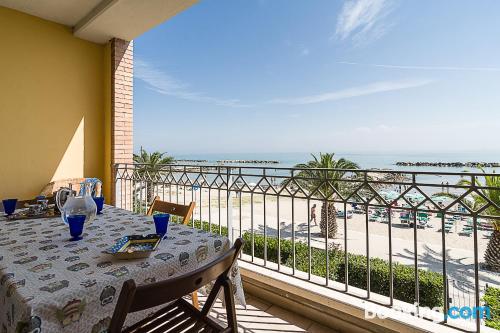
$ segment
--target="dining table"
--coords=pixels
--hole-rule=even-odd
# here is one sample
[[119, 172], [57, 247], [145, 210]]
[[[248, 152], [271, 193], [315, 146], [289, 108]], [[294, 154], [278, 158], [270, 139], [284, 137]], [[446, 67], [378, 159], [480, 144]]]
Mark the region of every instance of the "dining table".
[[[120, 260], [107, 252], [118, 240], [127, 235], [146, 235], [156, 233], [152, 216], [146, 216], [105, 204], [102, 212], [90, 223], [85, 224], [83, 239], [71, 242], [68, 226], [58, 217], [15, 220], [0, 217], [0, 333], [42, 333], [75, 332], [106, 333], [124, 281], [132, 279], [138, 284], [146, 284], [175, 277], [197, 269], [222, 256], [232, 245], [227, 237], [189, 226], [170, 222], [166, 236], [148, 258]], [[246, 305], [239, 269], [236, 262], [229, 273], [235, 292], [236, 303]], [[148, 310], [129, 314], [126, 326], [153, 313]]]

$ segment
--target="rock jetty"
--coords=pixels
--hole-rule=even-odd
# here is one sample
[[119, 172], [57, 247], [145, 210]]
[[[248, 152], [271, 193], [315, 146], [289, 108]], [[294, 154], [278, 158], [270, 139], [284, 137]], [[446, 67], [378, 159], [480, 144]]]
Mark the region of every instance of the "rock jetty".
[[[281, 161], [273, 160], [216, 160], [218, 161], [214, 161], [218, 164], [279, 164], [280, 162]], [[200, 159], [199, 160], [195, 159], [177, 159], [176, 158], [175, 163], [213, 163], [213, 161], [206, 160]]]
[[500, 163], [494, 162], [403, 162], [401, 161], [396, 163], [397, 166], [404, 166], [427, 167], [454, 167], [459, 168], [463, 167], [478, 168], [480, 167], [485, 168], [493, 168], [500, 167]]
[[202, 160], [190, 159], [177, 159], [174, 161], [178, 162], [182, 162], [199, 163], [207, 163], [210, 161], [206, 160]]
[[216, 162], [222, 164], [229, 163], [248, 164], [278, 164], [281, 162], [274, 160], [219, 160]]

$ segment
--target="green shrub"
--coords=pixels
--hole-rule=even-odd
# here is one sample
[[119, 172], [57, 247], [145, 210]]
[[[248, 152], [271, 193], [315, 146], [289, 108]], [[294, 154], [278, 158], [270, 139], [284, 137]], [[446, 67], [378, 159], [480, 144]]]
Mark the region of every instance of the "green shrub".
[[500, 288], [488, 287], [483, 298], [484, 303], [485, 301], [485, 306], [490, 306], [490, 318], [485, 321], [487, 326], [495, 329], [500, 330]]
[[[255, 258], [264, 258], [264, 249], [267, 248], [267, 261], [278, 263], [278, 242], [280, 246], [280, 264], [289, 267], [293, 267], [293, 244], [291, 240], [282, 239], [279, 243], [276, 237], [267, 237], [267, 247], [265, 247], [265, 240], [263, 235], [253, 234]], [[420, 305], [430, 307], [443, 306], [443, 279], [440, 273], [423, 270], [419, 270], [419, 291]], [[413, 304], [415, 300], [415, 284], [414, 267], [393, 262], [394, 286], [393, 284], [394, 298], [403, 301]], [[370, 287], [371, 291], [382, 295], [389, 296], [390, 281], [389, 266], [388, 261], [378, 258], [370, 258]], [[367, 278], [367, 263], [366, 256], [352, 254], [348, 254], [348, 281], [350, 286], [366, 290]], [[345, 284], [345, 264], [344, 260], [345, 252], [331, 247], [328, 251], [329, 259], [329, 279]], [[326, 278], [326, 250], [312, 247], [311, 252], [311, 274]], [[306, 242], [295, 242], [295, 268], [304, 272], [309, 272], [309, 248]], [[214, 223], [210, 224], [206, 221], [194, 220], [194, 227], [200, 229], [227, 236], [228, 228]], [[252, 234], [246, 231], [242, 236], [245, 241], [243, 253], [252, 254]], [[496, 314], [498, 318], [500, 311], [498, 297], [497, 295]], [[172, 222], [179, 224], [181, 220], [173, 215]], [[500, 289], [496, 289], [499, 296]]]
[[[211, 232], [215, 234], [221, 234], [225, 236], [229, 235], [228, 234], [228, 230], [227, 227], [222, 226], [221, 225], [219, 229], [219, 224], [212, 223], [210, 224], [206, 221], [201, 222], [203, 221], [198, 220], [194, 220], [194, 228], [199, 229], [200, 229]], [[174, 223], [181, 223], [183, 219], [177, 216], [171, 216], [171, 220], [170, 221]], [[191, 221], [188, 225], [188, 226], [192, 226], [192, 222]]]
[[[443, 280], [441, 274], [429, 271], [419, 270], [419, 293], [420, 305], [430, 307], [443, 306]], [[394, 298], [413, 304], [415, 300], [415, 273], [414, 267], [393, 263], [394, 283]], [[389, 296], [390, 281], [389, 266], [388, 261], [377, 258], [370, 258], [370, 290], [381, 295]], [[361, 289], [366, 289], [367, 281], [367, 263], [366, 256], [360, 255], [348, 254], [348, 284]], [[331, 247], [328, 251], [329, 259], [329, 278], [345, 284], [345, 252]], [[326, 278], [326, 249], [311, 248], [311, 274]], [[309, 249], [306, 242], [295, 242], [296, 269], [309, 273]], [[293, 267], [293, 250], [292, 241], [282, 239], [280, 243], [280, 263], [289, 267]], [[267, 261], [278, 263], [278, 240], [274, 237], [267, 237]], [[254, 256], [260, 258], [264, 258], [264, 235], [254, 234]], [[242, 235], [245, 241], [243, 252], [251, 255], [252, 241], [252, 234], [247, 232]]]

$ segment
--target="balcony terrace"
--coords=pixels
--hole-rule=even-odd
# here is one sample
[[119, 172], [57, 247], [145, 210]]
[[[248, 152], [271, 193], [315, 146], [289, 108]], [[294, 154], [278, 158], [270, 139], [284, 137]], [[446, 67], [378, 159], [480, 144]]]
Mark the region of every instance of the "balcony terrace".
[[[198, 163], [171, 164], [154, 167], [133, 163], [133, 39], [194, 4], [195, 0], [149, 1], [56, 1], [0, 0], [0, 36], [3, 47], [0, 57], [0, 125], [1, 155], [5, 157], [0, 166], [0, 198], [34, 199], [46, 184], [64, 179], [98, 178], [102, 180], [106, 203], [126, 210], [119, 213], [141, 220], [155, 197], [181, 204], [192, 202], [196, 204], [190, 227], [221, 235], [220, 239], [242, 237], [246, 242], [238, 261], [248, 305], [237, 309], [240, 331], [247, 332], [493, 332], [484, 316], [473, 317], [473, 309], [457, 320], [455, 308], [487, 306], [487, 291], [500, 286], [498, 244], [500, 207], [490, 196], [500, 192], [500, 185], [484, 181], [496, 174], [418, 172], [407, 169], [381, 170], [309, 169]], [[73, 332], [70, 325], [86, 325], [80, 318], [86, 301], [77, 298], [98, 284], [91, 279], [77, 280], [91, 273], [87, 263], [72, 264], [60, 270], [74, 278], [45, 282], [56, 277], [43, 271], [63, 263], [58, 251], [88, 251], [94, 244], [76, 249], [51, 243], [51, 239], [41, 239], [43, 245], [27, 251], [37, 236], [49, 238], [13, 221], [0, 220], [0, 290], [4, 291], [0, 305], [1, 332]], [[91, 332], [106, 332], [110, 318], [101, 318], [105, 310], [112, 313], [110, 306], [117, 289], [106, 284], [130, 271], [120, 267], [100, 275], [104, 281], [90, 309], [97, 309]], [[24, 277], [17, 276], [11, 271], [41, 259], [44, 250], [58, 252], [23, 270]], [[53, 304], [63, 289], [75, 293], [61, 304]], [[387, 314], [386, 319], [365, 317], [365, 310]], [[117, 226], [108, 240], [113, 240], [125, 230], [125, 224]], [[225, 321], [218, 302], [211, 313]], [[28, 313], [32, 305], [43, 309], [35, 316]], [[30, 277], [35, 281], [36, 291], [25, 286]], [[107, 268], [110, 262], [96, 263], [95, 270]], [[63, 261], [79, 260], [80, 254], [73, 253]], [[391, 310], [403, 308], [418, 315], [414, 316]], [[453, 315], [447, 317], [436, 311], [427, 311], [426, 307], [434, 308]], [[32, 302], [40, 294], [50, 295], [41, 302]], [[62, 223], [58, 218], [48, 227], [59, 228]], [[33, 237], [22, 244], [14, 245], [21, 237]], [[43, 315], [53, 320], [56, 326], [49, 326]], [[16, 311], [14, 305], [25, 308], [26, 312]], [[14, 260], [6, 265], [8, 255]], [[101, 249], [92, 259], [98, 260]], [[44, 224], [30, 221], [40, 228]]]

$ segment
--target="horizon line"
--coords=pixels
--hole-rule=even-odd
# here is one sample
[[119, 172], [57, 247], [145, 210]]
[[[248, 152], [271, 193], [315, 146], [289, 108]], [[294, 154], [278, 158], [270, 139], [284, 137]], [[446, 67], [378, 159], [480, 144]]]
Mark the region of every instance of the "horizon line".
[[481, 71], [486, 72], [491, 71], [495, 72], [500, 71], [500, 67], [468, 67], [446, 66], [430, 66], [400, 65], [384, 64], [362, 63], [343, 61], [339, 61], [338, 64], [352, 65], [357, 66], [377, 67], [382, 68], [399, 69], [403, 69], [416, 70], [414, 69], [423, 70], [430, 70], [453, 71]]

